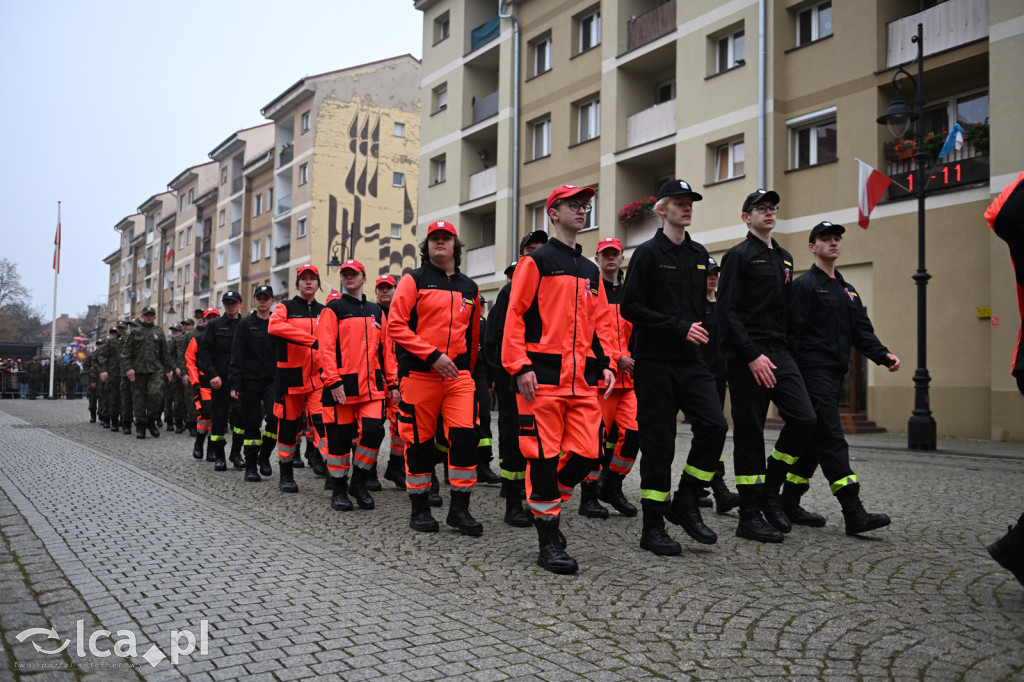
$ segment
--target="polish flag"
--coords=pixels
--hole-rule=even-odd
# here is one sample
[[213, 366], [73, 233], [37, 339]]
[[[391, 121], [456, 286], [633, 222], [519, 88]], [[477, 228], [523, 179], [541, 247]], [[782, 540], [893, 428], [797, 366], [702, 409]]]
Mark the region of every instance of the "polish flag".
[[868, 228], [870, 214], [893, 180], [871, 166], [857, 159], [860, 166], [859, 177], [858, 210], [858, 223], [864, 230]]

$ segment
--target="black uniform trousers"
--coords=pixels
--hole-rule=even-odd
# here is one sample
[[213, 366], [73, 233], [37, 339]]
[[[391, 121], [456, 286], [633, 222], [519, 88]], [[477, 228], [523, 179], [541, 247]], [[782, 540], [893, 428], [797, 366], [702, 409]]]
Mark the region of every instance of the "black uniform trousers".
[[236, 434], [241, 435], [240, 418], [238, 401], [231, 398], [229, 389], [225, 382], [220, 389], [211, 389], [211, 398], [209, 402], [209, 409], [204, 405], [204, 412], [211, 415], [210, 442], [226, 441], [226, 434], [229, 423], [233, 426]]
[[636, 359], [634, 369], [634, 383], [637, 401], [637, 420], [640, 437], [640, 483], [642, 504], [657, 509], [669, 505], [677, 425], [677, 414], [681, 409], [689, 418], [693, 435], [690, 450], [680, 483], [690, 483], [705, 488], [714, 476], [725, 442], [728, 426], [720, 406], [714, 378], [703, 363], [681, 364]]
[[[826, 368], [802, 369], [805, 385], [817, 419], [810, 439], [797, 455], [797, 459], [787, 476], [789, 482], [799, 485], [807, 485], [816, 468], [820, 465], [833, 493], [857, 482], [856, 476], [850, 467], [848, 445], [843, 433], [839, 409], [839, 397], [845, 369], [840, 371]], [[788, 423], [782, 434], [789, 428]]]
[[[265, 437], [276, 441], [277, 435], [277, 418], [274, 414], [275, 392], [275, 381], [272, 377], [262, 383], [243, 380], [239, 393], [239, 421], [243, 430], [243, 446], [259, 446]], [[265, 426], [261, 431], [261, 423], [265, 418]]]
[[477, 456], [489, 463], [492, 458], [492, 445], [493, 435], [491, 429], [491, 404], [489, 387], [486, 377], [482, 376], [474, 376], [475, 388], [475, 399], [477, 403], [477, 420], [476, 429], [479, 439], [477, 446]]
[[[772, 388], [758, 386], [746, 363], [737, 358], [730, 358], [727, 371], [734, 431], [734, 461], [737, 486], [755, 486], [760, 491], [764, 482], [766, 471], [781, 484], [789, 467], [795, 460], [795, 453], [801, 452], [817, 420], [800, 372], [788, 351], [784, 349], [771, 349], [764, 353], [776, 366], [774, 372], [776, 383]], [[787, 426], [780, 435], [766, 468], [764, 428], [770, 402], [774, 402]]]
[[506, 480], [519, 481], [525, 481], [526, 471], [526, 461], [519, 447], [519, 413], [516, 395], [511, 388], [511, 379], [509, 375], [503, 372], [495, 379], [495, 391], [497, 399], [498, 409], [497, 427], [498, 431], [498, 455], [502, 478]]

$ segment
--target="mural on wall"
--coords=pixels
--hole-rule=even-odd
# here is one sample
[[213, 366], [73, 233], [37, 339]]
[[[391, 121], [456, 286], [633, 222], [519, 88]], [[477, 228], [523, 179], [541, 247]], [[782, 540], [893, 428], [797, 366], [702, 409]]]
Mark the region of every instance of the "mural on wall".
[[[351, 211], [346, 205], [339, 208], [339, 200], [333, 193], [328, 196], [328, 260], [336, 257], [341, 261], [378, 250], [379, 275], [406, 273], [420, 264], [416, 245], [391, 239], [390, 231], [385, 231], [379, 222], [363, 225], [363, 205], [369, 201], [378, 198], [378, 189], [380, 158], [380, 113], [371, 127], [372, 112], [361, 113], [358, 108], [348, 129], [348, 147], [353, 156], [344, 184], [345, 193], [342, 198], [352, 197]], [[415, 214], [409, 194], [407, 181], [403, 186], [404, 200], [402, 223], [403, 231], [409, 225], [415, 238]], [[376, 279], [368, 273], [368, 279]]]

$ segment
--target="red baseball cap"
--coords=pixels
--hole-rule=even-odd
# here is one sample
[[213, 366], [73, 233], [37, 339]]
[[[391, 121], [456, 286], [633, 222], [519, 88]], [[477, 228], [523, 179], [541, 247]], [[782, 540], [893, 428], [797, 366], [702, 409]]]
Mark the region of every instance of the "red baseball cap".
[[347, 269], [356, 271], [365, 274], [366, 273], [365, 268], [359, 261], [352, 259], [347, 259], [341, 266], [339, 272], [342, 272]]
[[375, 288], [381, 286], [379, 285], [386, 284], [396, 288], [397, 285], [395, 278], [390, 275], [385, 275], [377, 278], [375, 285]]
[[600, 253], [602, 251], [610, 248], [614, 248], [620, 252], [624, 250], [621, 242], [617, 238], [611, 237], [607, 237], [599, 240], [596, 249], [596, 253]]
[[564, 185], [552, 191], [546, 202], [545, 212], [549, 211], [553, 203], [559, 200], [579, 195], [584, 194], [591, 199], [595, 194], [595, 190], [589, 187], [578, 187], [574, 185]]
[[204, 310], [203, 313], [203, 318], [204, 320], [210, 317], [220, 317], [220, 311], [216, 308], [211, 307]]
[[333, 300], [339, 299], [342, 297], [341, 293], [332, 287], [326, 298], [326, 302], [330, 302]]
[[306, 272], [312, 272], [319, 279], [320, 277], [318, 269], [314, 265], [310, 264], [306, 264], [298, 266], [296, 277], [299, 278]]
[[427, 235], [429, 235], [437, 231], [443, 231], [448, 232], [454, 236], [458, 236], [455, 226], [452, 223], [441, 220], [431, 223], [428, 227]]

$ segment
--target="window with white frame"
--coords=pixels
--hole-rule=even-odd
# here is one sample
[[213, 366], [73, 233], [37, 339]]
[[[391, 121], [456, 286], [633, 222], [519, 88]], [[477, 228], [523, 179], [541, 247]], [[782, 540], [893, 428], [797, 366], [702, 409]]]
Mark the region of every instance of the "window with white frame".
[[185, 205], [186, 197], [183, 195], [179, 197], [179, 213], [184, 213], [185, 209]]
[[393, 126], [393, 136], [398, 137], [405, 137], [404, 133], [405, 129], [404, 123], [395, 122]]
[[[945, 136], [953, 122], [960, 124], [965, 132], [976, 124], [983, 123], [989, 118], [989, 95], [987, 90], [977, 90], [972, 92], [962, 93], [946, 98], [930, 102], [926, 105], [924, 115], [924, 131], [926, 135], [933, 133]], [[967, 144], [971, 144], [968, 139]]]
[[552, 45], [550, 33], [536, 39], [530, 43], [531, 47], [530, 53], [533, 61], [532, 75], [537, 76], [546, 72], [552, 68]]
[[178, 248], [179, 250], [183, 249], [185, 244], [184, 239], [185, 241], [185, 235], [184, 231], [178, 232]]
[[193, 242], [193, 230], [192, 226], [189, 226], [186, 231], [187, 235], [187, 242], [190, 246]]
[[744, 63], [745, 36], [743, 29], [718, 38], [717, 42], [716, 57], [716, 65], [715, 72], [720, 73], [740, 65]]
[[226, 212], [223, 208], [219, 212], [219, 226], [224, 226], [226, 223]]
[[265, 206], [268, 211], [272, 210], [273, 206], [273, 202], [274, 192], [273, 188], [269, 188], [267, 191], [267, 197]]
[[433, 21], [433, 43], [436, 44], [448, 38], [450, 34], [450, 13], [446, 10]]
[[448, 97], [447, 83], [443, 83], [432, 90], [432, 111], [436, 113], [447, 109]]
[[404, 178], [404, 174], [399, 172], [393, 172], [393, 177], [392, 186], [397, 187], [405, 187]]
[[224, 251], [222, 250], [217, 253], [216, 267], [221, 269], [224, 265]]
[[302, 217], [297, 220], [297, 237], [305, 237], [307, 232], [307, 217]]
[[430, 160], [430, 185], [435, 185], [445, 182], [446, 178], [446, 154], [442, 154], [436, 157], [435, 157]]
[[578, 52], [582, 53], [600, 44], [601, 40], [601, 20], [600, 9], [581, 15], [578, 20], [578, 29], [579, 33]]
[[308, 181], [308, 163], [304, 163], [299, 166], [298, 183], [300, 186], [306, 184]]
[[789, 134], [789, 169], [797, 169], [826, 163], [837, 160], [837, 140], [836, 107], [788, 120], [787, 127]]
[[189, 189], [188, 198], [188, 205], [191, 206], [194, 204], [194, 187], [193, 189]]
[[271, 254], [271, 247], [272, 239], [270, 235], [264, 236], [264, 257], [269, 258]]
[[539, 159], [550, 155], [551, 151], [551, 122], [550, 118], [546, 118], [531, 124], [532, 144], [532, 159]]
[[402, 229], [401, 224], [395, 223], [391, 223], [390, 232], [390, 237], [393, 239], [401, 239], [402, 233]]
[[182, 283], [182, 268], [178, 268], [176, 272], [175, 281], [177, 283]]
[[745, 150], [743, 138], [719, 145], [715, 149], [715, 181], [722, 181], [742, 176], [744, 175]]
[[184, 273], [184, 281], [186, 284], [190, 283], [191, 279], [192, 270], [185, 268]]
[[263, 193], [253, 194], [253, 216], [257, 217], [261, 215], [263, 211]]
[[600, 135], [600, 100], [596, 98], [585, 102], [578, 105], [577, 112], [578, 110], [577, 123], [578, 127], [577, 142], [580, 143], [593, 139]]
[[301, 114], [300, 121], [301, 133], [299, 134], [304, 134], [310, 130], [310, 111], [308, 110]]
[[[531, 223], [530, 231], [537, 231], [539, 230], [547, 232], [548, 228], [548, 221], [545, 209], [545, 202], [541, 202], [529, 208], [529, 212]], [[515, 257], [518, 258], [518, 252]]]
[[255, 263], [260, 260], [261, 254], [261, 240], [258, 236], [252, 239], [251, 246], [251, 262]]
[[801, 46], [828, 36], [832, 35], [832, 1], [819, 3], [797, 12], [796, 17], [796, 45]]
[[228, 169], [226, 166], [221, 168], [221, 184], [225, 184], [227, 182], [228, 174]]

